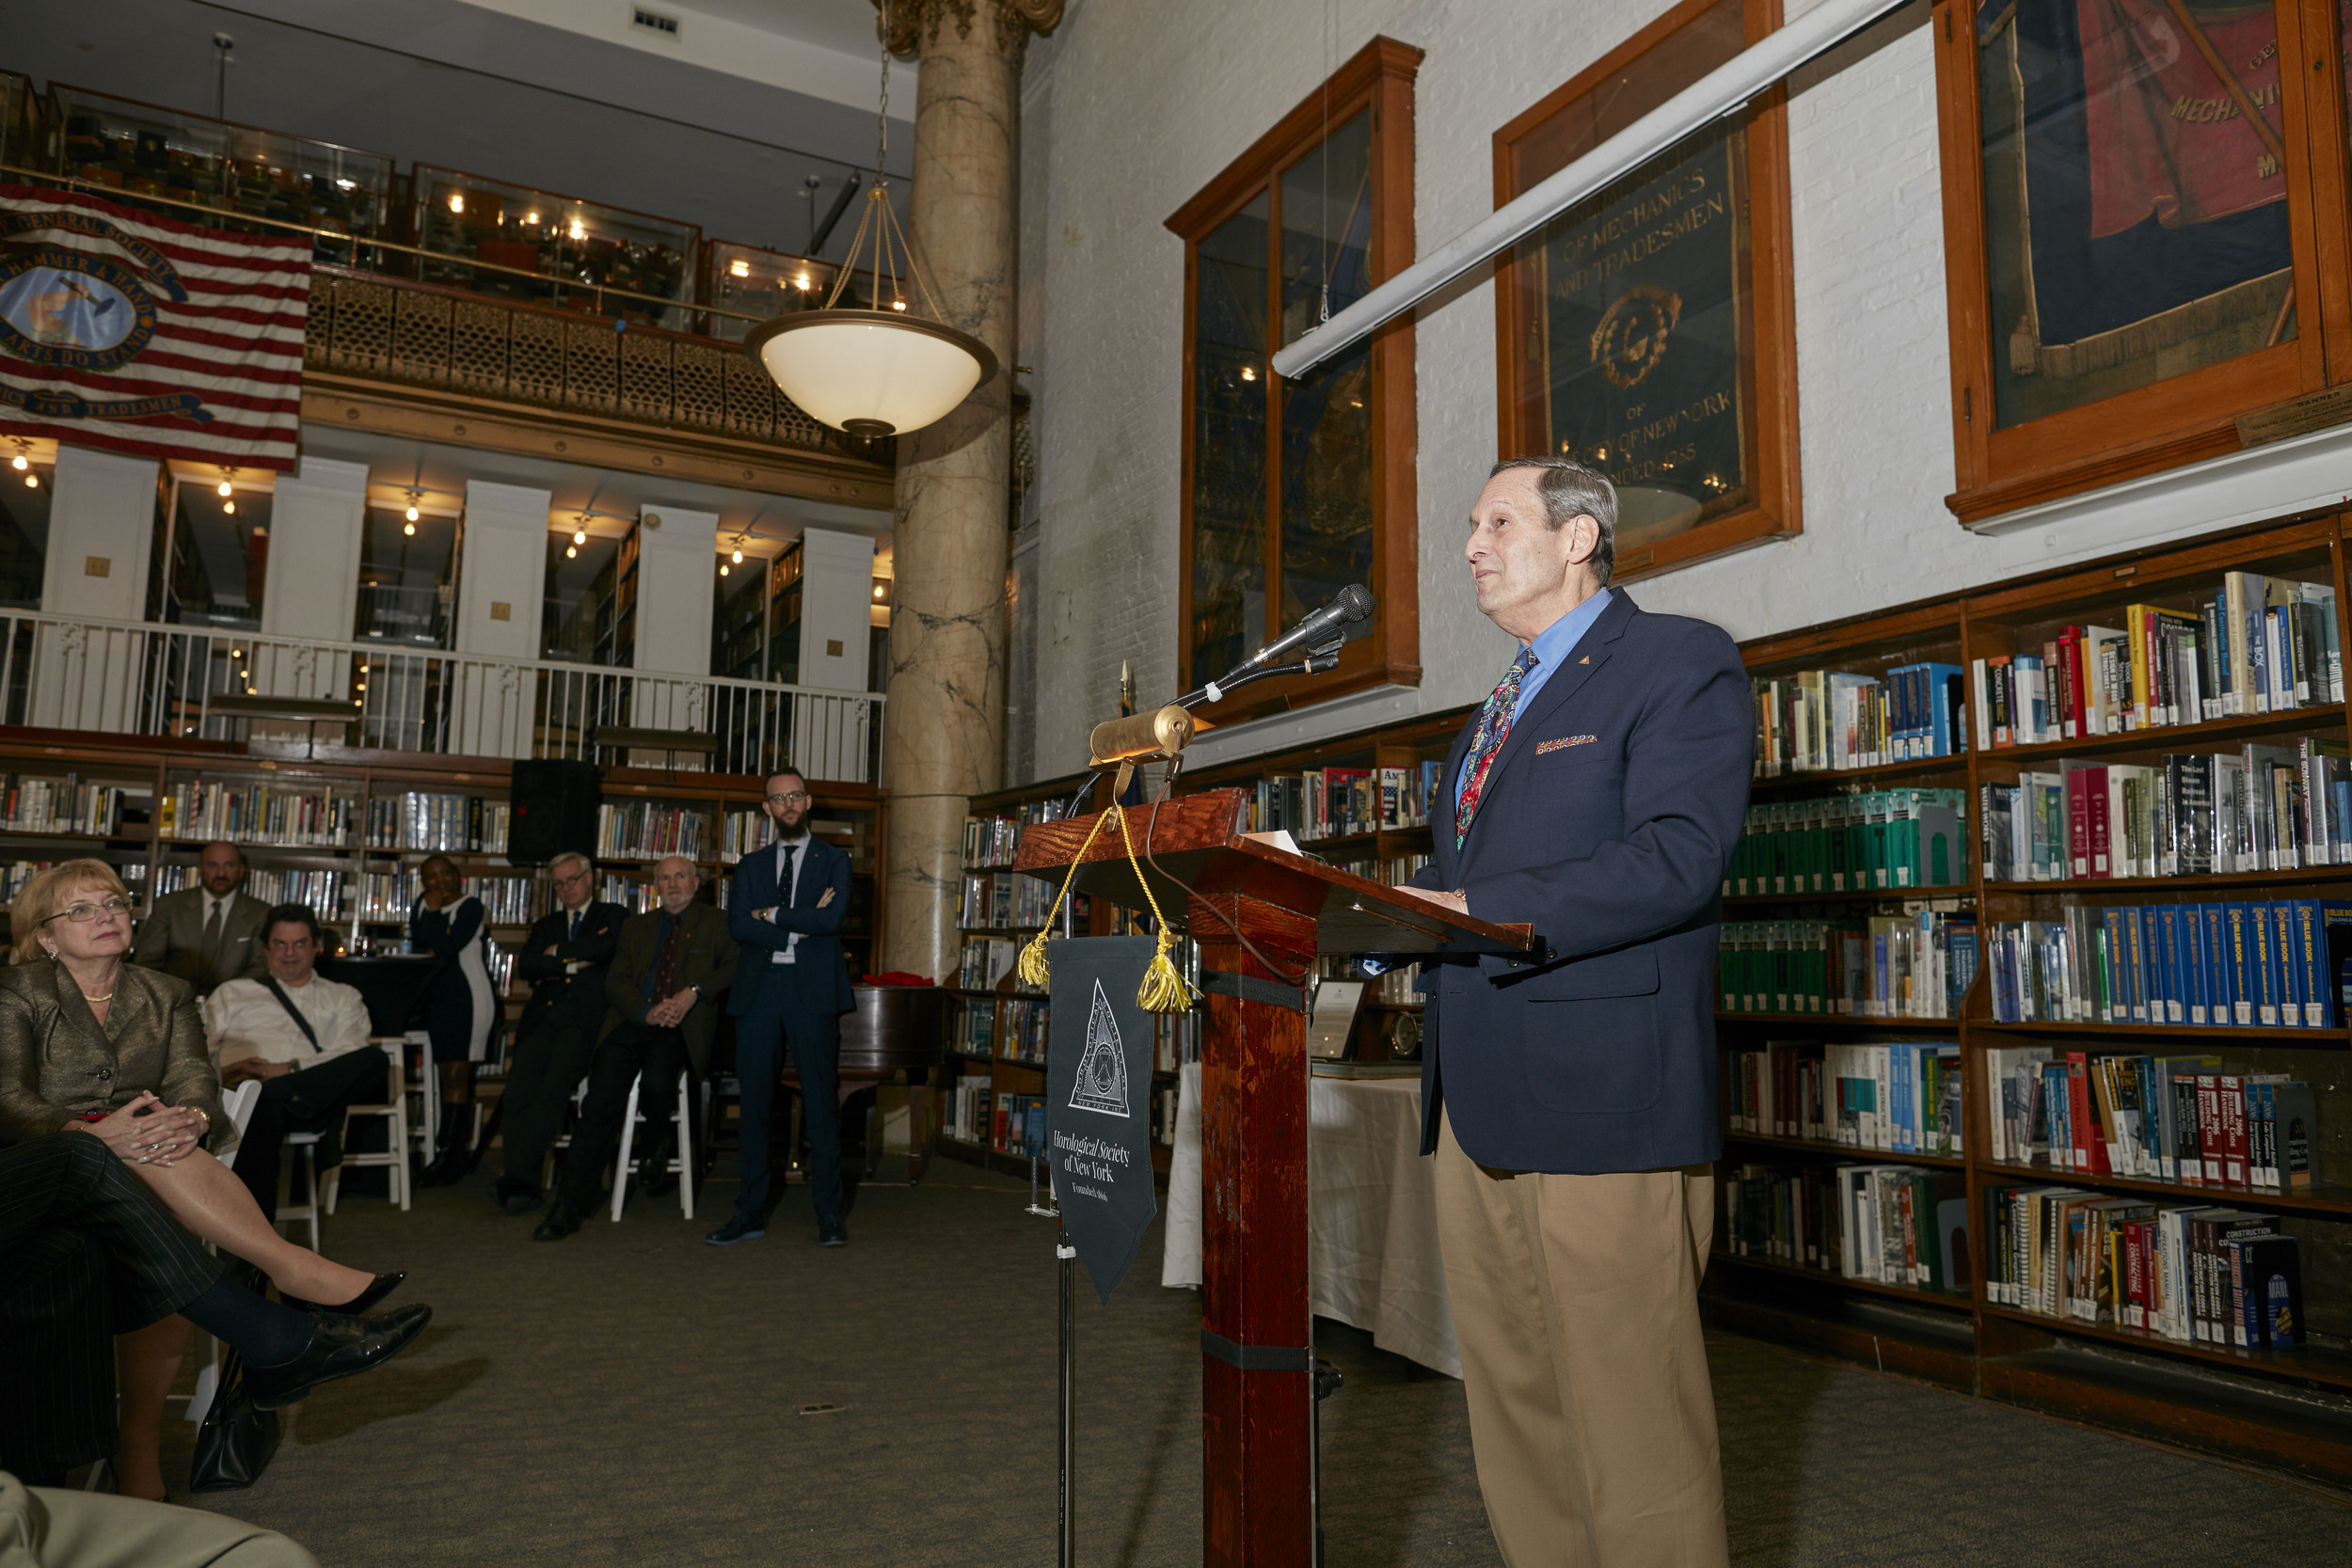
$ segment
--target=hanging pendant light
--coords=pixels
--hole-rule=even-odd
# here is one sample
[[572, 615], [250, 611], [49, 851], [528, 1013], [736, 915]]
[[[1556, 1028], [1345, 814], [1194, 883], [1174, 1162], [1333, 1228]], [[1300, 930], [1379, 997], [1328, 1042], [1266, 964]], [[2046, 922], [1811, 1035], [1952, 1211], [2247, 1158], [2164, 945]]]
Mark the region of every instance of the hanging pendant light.
[[[882, 170], [886, 154], [889, 49], [885, 40], [882, 55], [881, 135], [876, 177], [849, 252], [822, 308], [780, 316], [753, 329], [744, 345], [788, 398], [818, 421], [864, 438], [917, 431], [946, 415], [998, 369], [993, 353], [979, 340], [947, 325], [889, 204]], [[838, 303], [869, 247], [872, 297], [878, 307], [887, 297], [892, 309], [842, 309]], [[917, 313], [902, 288], [902, 275], [930, 313]], [[882, 6], [882, 36], [889, 38], [887, 3]]]

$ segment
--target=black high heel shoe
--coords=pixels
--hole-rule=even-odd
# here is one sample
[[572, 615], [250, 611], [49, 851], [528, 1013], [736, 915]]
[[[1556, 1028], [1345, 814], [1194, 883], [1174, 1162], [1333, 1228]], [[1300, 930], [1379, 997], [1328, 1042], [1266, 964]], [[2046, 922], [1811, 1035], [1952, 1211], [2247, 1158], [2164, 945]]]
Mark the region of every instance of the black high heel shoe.
[[405, 1271], [376, 1275], [371, 1285], [351, 1300], [339, 1305], [326, 1305], [279, 1292], [282, 1305], [316, 1314], [361, 1315], [402, 1285], [406, 1277]]

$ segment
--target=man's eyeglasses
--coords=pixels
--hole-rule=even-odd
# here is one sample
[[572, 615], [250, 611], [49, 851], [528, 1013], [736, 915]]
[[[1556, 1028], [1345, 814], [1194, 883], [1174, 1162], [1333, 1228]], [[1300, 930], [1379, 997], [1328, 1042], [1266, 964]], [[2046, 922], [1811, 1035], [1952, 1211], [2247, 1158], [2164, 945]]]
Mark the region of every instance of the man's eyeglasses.
[[796, 804], [805, 804], [811, 800], [811, 795], [805, 791], [795, 791], [791, 792], [771, 794], [765, 797], [768, 803], [783, 805]]
[[575, 885], [591, 880], [591, 873], [583, 871], [566, 875], [557, 875], [552, 878], [553, 883], [558, 886]]
[[87, 924], [105, 916], [128, 913], [131, 906], [123, 897], [112, 896], [98, 904], [81, 903], [72, 905], [49, 917], [43, 924], [59, 919], [64, 919], [76, 924]]

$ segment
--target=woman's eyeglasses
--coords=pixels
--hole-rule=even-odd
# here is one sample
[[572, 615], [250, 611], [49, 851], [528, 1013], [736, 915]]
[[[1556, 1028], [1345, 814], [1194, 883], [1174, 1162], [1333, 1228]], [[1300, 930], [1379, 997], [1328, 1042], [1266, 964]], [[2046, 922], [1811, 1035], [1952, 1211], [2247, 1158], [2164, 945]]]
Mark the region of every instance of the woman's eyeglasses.
[[131, 906], [126, 899], [116, 895], [97, 904], [82, 903], [74, 904], [48, 918], [49, 921], [63, 919], [77, 924], [87, 924], [104, 916], [128, 913]]

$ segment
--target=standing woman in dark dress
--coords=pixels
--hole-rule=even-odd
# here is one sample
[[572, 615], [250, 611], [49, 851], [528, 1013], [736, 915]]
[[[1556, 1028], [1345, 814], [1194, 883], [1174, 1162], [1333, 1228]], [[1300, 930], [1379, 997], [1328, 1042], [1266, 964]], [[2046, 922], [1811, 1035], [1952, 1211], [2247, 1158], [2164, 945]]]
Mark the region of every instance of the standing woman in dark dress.
[[426, 995], [426, 1020], [433, 1058], [439, 1068], [441, 1102], [437, 1156], [419, 1178], [426, 1186], [450, 1185], [462, 1179], [471, 1165], [471, 1112], [475, 1098], [475, 1065], [485, 1060], [490, 1031], [496, 1018], [495, 999], [488, 976], [486, 918], [480, 899], [463, 894], [461, 876], [453, 862], [436, 855], [419, 866], [422, 894], [411, 911], [408, 934], [411, 951], [431, 954], [445, 961]]

